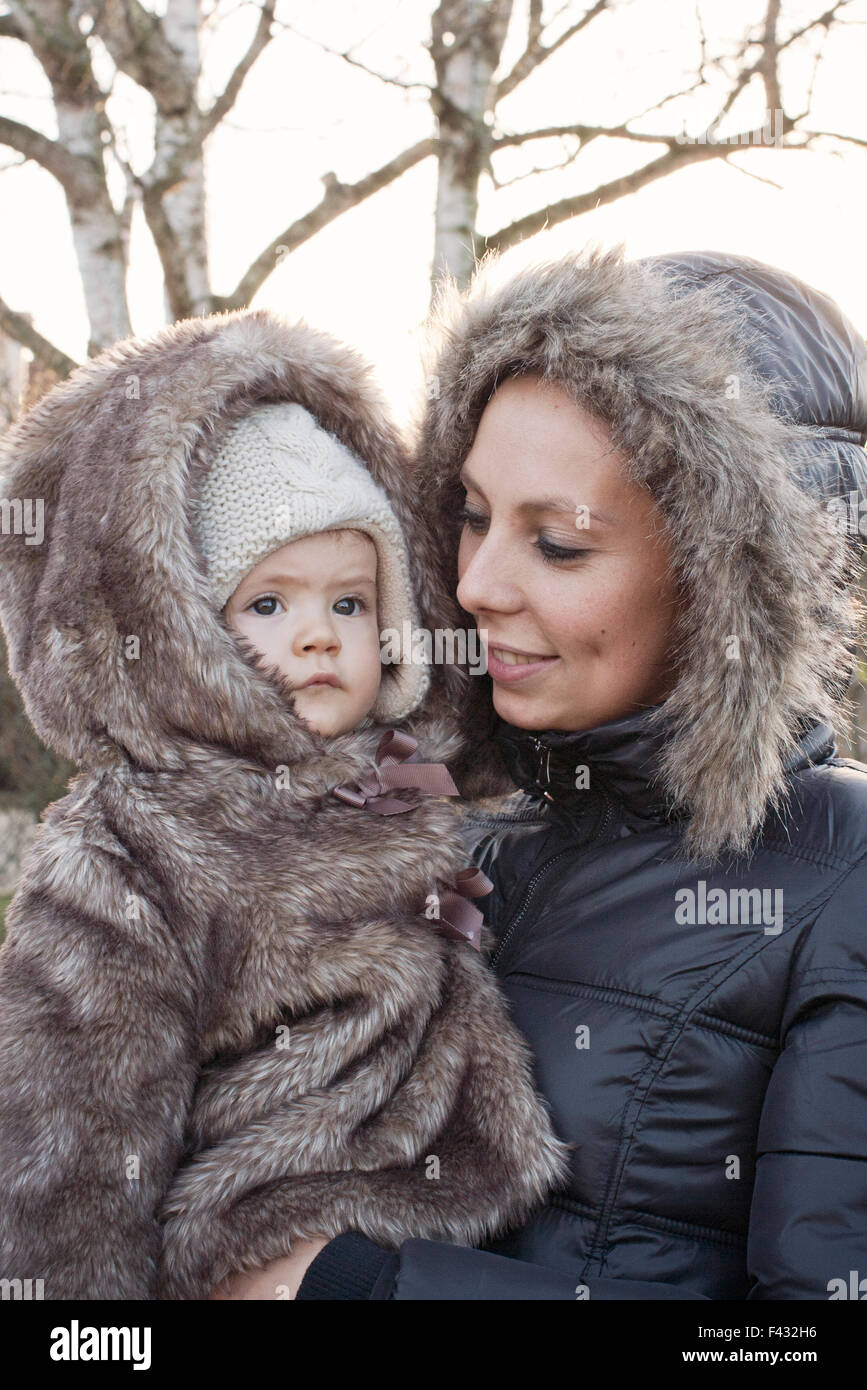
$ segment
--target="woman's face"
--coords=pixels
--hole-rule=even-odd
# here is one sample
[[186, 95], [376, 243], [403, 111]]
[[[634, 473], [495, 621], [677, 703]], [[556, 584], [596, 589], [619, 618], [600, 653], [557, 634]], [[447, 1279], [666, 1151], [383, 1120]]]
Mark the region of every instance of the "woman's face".
[[524, 729], [586, 730], [663, 701], [674, 684], [674, 672], [667, 669], [670, 637], [679, 599], [667, 537], [650, 533], [662, 525], [662, 515], [649, 494], [628, 478], [605, 423], [578, 407], [562, 388], [528, 375], [505, 380], [488, 403], [460, 477], [467, 492], [458, 560], [458, 602], [474, 617], [486, 650], [496, 712], [507, 722]]

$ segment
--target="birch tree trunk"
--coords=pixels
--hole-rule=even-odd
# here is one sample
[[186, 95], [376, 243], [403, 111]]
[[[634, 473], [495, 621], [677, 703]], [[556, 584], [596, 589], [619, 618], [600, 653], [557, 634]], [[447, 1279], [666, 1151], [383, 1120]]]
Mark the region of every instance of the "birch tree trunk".
[[65, 191], [90, 325], [89, 353], [109, 345], [131, 332], [125, 287], [126, 265], [120, 219], [111, 202], [105, 177], [104, 150], [113, 137], [105, 113], [105, 95], [94, 80], [86, 37], [79, 26], [79, 6], [62, 0], [10, 0], [10, 9], [23, 34], [41, 64], [51, 84], [58, 128], [57, 145], [66, 157], [61, 181]]
[[170, 262], [179, 272], [176, 285], [167, 288], [167, 306], [170, 317], [178, 318], [210, 313], [212, 307], [208, 254], [204, 157], [198, 87], [201, 68], [200, 35], [202, 16], [199, 0], [169, 0], [163, 23], [166, 40], [176, 53], [188, 87], [188, 100], [180, 111], [157, 110], [155, 137], [155, 159], [150, 179], [164, 191], [161, 200], [161, 213], [165, 220], [163, 235], [170, 238], [175, 250]]
[[438, 80], [431, 99], [438, 124], [439, 158], [432, 280], [433, 287], [446, 270], [462, 284], [468, 283], [475, 261], [479, 182], [482, 172], [490, 167], [493, 75], [499, 63], [512, 11], [512, 0], [442, 0], [432, 18], [431, 52]]

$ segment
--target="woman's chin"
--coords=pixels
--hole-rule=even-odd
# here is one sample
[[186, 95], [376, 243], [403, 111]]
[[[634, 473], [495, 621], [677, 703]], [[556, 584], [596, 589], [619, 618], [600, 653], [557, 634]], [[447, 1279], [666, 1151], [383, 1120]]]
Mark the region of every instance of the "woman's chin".
[[556, 709], [549, 700], [544, 700], [539, 693], [534, 697], [531, 692], [520, 692], [516, 689], [501, 687], [494, 681], [492, 698], [495, 712], [506, 722], [516, 727], [531, 730], [555, 727], [551, 720], [556, 718]]

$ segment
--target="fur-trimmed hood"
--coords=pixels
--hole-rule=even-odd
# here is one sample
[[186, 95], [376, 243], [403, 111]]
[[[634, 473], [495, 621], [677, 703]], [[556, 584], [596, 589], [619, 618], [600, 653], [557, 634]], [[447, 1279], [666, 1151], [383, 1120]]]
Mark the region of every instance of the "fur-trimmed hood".
[[[326, 741], [298, 719], [283, 690], [239, 647], [209, 603], [205, 562], [196, 545], [194, 519], [200, 483], [222, 438], [234, 422], [256, 404], [273, 401], [299, 402], [362, 461], [388, 496], [405, 536], [422, 628], [443, 626], [442, 600], [435, 590], [434, 542], [421, 523], [402, 443], [366, 364], [357, 352], [307, 325], [258, 309], [183, 321], [146, 340], [129, 338], [77, 369], [10, 429], [0, 442], [0, 495], [16, 505], [42, 508], [44, 539], [38, 544], [12, 524], [0, 536], [0, 614], [8, 643], [9, 663], [33, 725], [45, 742], [81, 766], [115, 765], [121, 759], [154, 770], [184, 767], [219, 749], [264, 766], [309, 764], [334, 781], [328, 754], [344, 755], [359, 742], [354, 732]], [[423, 713], [408, 723], [418, 738], [423, 725], [446, 742], [431, 753], [436, 759], [455, 746], [452, 736]], [[437, 686], [451, 678], [442, 665], [433, 674]], [[438, 705], [435, 688], [424, 710]]]
[[[459, 529], [453, 519], [464, 498], [458, 478], [486, 404], [502, 379], [533, 370], [606, 420], [636, 482], [649, 487], [667, 521], [680, 579], [690, 597], [675, 636], [681, 675], [669, 698], [648, 715], [648, 728], [666, 730], [658, 769], [669, 803], [689, 813], [683, 844], [691, 856], [713, 858], [722, 850], [744, 851], [770, 807], [784, 799], [785, 767], [807, 719], [834, 718], [851, 669], [856, 613], [845, 587], [853, 577], [857, 530], [849, 545], [845, 529], [818, 504], [853, 491], [867, 499], [867, 349], [831, 300], [781, 272], [744, 258], [699, 253], [629, 262], [621, 247], [584, 249], [493, 283], [497, 257], [486, 257], [465, 294], [446, 280], [433, 314], [427, 359], [428, 403], [416, 429], [417, 492], [426, 502], [428, 529], [443, 537], [442, 584], [454, 593]], [[511, 789], [498, 742], [489, 677], [465, 675], [461, 709], [473, 754], [455, 771], [466, 795], [488, 796]], [[742, 660], [726, 660], [726, 637], [740, 637]]]

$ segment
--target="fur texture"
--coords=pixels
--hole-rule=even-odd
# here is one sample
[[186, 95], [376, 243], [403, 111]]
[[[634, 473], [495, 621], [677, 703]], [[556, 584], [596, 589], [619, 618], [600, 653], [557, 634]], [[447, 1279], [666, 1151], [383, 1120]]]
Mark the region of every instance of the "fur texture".
[[[744, 852], [769, 809], [785, 800], [784, 764], [797, 742], [799, 716], [832, 717], [848, 678], [857, 611], [844, 588], [851, 574], [845, 539], [830, 527], [815, 500], [797, 484], [791, 464], [815, 433], [776, 416], [771, 407], [773, 385], [752, 372], [748, 357], [761, 329], [749, 325], [724, 283], [681, 284], [676, 267], [628, 261], [619, 247], [586, 249], [495, 282], [496, 256], [484, 260], [466, 294], [446, 280], [436, 307], [428, 349], [429, 402], [416, 425], [415, 461], [418, 495], [426, 504], [428, 530], [447, 539], [438, 558], [441, 588], [454, 593], [459, 530], [453, 519], [465, 496], [457, 477], [490, 396], [505, 377], [537, 371], [608, 423], [616, 447], [624, 449], [630, 475], [654, 495], [671, 539], [680, 583], [690, 598], [674, 640], [681, 673], [673, 691], [652, 719], [671, 722], [659, 770], [668, 797], [689, 814], [681, 849], [687, 858], [712, 861], [725, 851]], [[471, 752], [454, 769], [465, 796], [489, 797], [512, 789], [494, 740], [490, 680], [464, 672], [459, 705]], [[726, 658], [729, 636], [739, 637], [741, 660]]]
[[[23, 535], [0, 535], [3, 622], [14, 676], [40, 736], [83, 768], [66, 797], [49, 808], [10, 911], [0, 971], [0, 1276], [44, 1279], [46, 1298], [203, 1298], [227, 1275], [289, 1252], [296, 1238], [356, 1228], [390, 1248], [415, 1235], [472, 1244], [520, 1221], [566, 1173], [569, 1147], [556, 1138], [532, 1079], [532, 1059], [480, 954], [440, 934], [419, 909], [466, 861], [454, 809], [444, 799], [419, 799], [408, 813], [384, 818], [345, 805], [331, 792], [370, 770], [381, 726], [323, 739], [298, 719], [277, 674], [260, 671], [208, 606], [204, 565], [190, 537], [197, 490], [218, 441], [238, 415], [263, 400], [297, 400], [362, 459], [389, 495], [407, 537], [422, 624], [446, 627], [453, 608], [440, 590], [435, 541], [423, 529], [401, 445], [360, 357], [310, 328], [257, 311], [183, 322], [144, 342], [128, 339], [78, 370], [6, 434], [0, 458], [5, 496], [45, 500], [45, 542], [30, 546]], [[452, 760], [464, 745], [448, 710], [460, 686], [440, 666], [426, 707], [406, 724], [426, 761]]]

